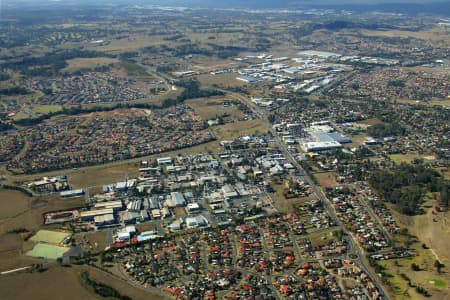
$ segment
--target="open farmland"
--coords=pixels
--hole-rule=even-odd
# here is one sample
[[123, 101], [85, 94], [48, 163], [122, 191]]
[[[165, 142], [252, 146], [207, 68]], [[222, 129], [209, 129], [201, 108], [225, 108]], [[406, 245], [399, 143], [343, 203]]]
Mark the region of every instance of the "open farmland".
[[[17, 195], [15, 191], [6, 190], [0, 189], [5, 198], [2, 197], [0, 203], [0, 211], [8, 211], [12, 213], [0, 220], [0, 235], [12, 230], [23, 228], [32, 231], [37, 231], [43, 225], [43, 214], [48, 211], [53, 210], [62, 210], [71, 208], [84, 206], [84, 199], [78, 198], [67, 199], [64, 201], [60, 200], [59, 196], [57, 195], [52, 196], [26, 199], [29, 198], [25, 195], [21, 196]], [[14, 199], [14, 197], [23, 203], [19, 205], [15, 205], [3, 200]], [[26, 208], [25, 206], [24, 201], [28, 202]], [[12, 193], [12, 198], [7, 196]], [[11, 207], [15, 208], [11, 212]]]
[[437, 27], [437, 26], [430, 29], [417, 32], [415, 31], [390, 30], [386, 31], [376, 30], [364, 30], [361, 32], [365, 35], [369, 36], [392, 37], [411, 37], [419, 39], [433, 41], [439, 43], [446, 44], [450, 43], [449, 33], [450, 31], [447, 27]]
[[[77, 275], [69, 268], [60, 268], [54, 267], [43, 273], [18, 273], [0, 277], [0, 287], [4, 299], [82, 299], [93, 300], [97, 298], [89, 294], [78, 282]], [[60, 295], [55, 297], [55, 295]]]
[[0, 221], [17, 215], [27, 210], [31, 204], [32, 200], [33, 199], [20, 192], [12, 190], [0, 189]]
[[[46, 272], [40, 273], [20, 273], [0, 277], [0, 288], [5, 299], [34, 299], [38, 300], [49, 299], [61, 299], [76, 300], [83, 299], [90, 300], [99, 299], [99, 296], [87, 290], [80, 282], [79, 275], [82, 270], [79, 268], [65, 268], [52, 266]], [[154, 294], [137, 289], [130, 289], [129, 285], [108, 274], [103, 274], [95, 270], [89, 271], [90, 278], [96, 281], [104, 283], [115, 288], [120, 292], [134, 299], [162, 299], [161, 295], [157, 297]], [[20, 288], [24, 286], [28, 288]]]
[[[29, 265], [38, 261], [38, 260], [24, 255], [24, 252], [30, 249], [26, 249], [23, 245], [23, 240], [16, 234], [0, 234], [0, 272], [25, 266]], [[0, 274], [0, 280], [1, 282], [4, 276]]]

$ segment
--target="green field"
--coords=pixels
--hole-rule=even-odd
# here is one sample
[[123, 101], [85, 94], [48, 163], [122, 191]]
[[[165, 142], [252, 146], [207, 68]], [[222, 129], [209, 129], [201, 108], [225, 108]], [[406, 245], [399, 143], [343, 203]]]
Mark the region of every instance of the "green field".
[[40, 105], [32, 108], [33, 112], [37, 113], [38, 114], [46, 114], [54, 112], [57, 112], [62, 110], [62, 106], [58, 105]]
[[396, 163], [401, 163], [405, 162], [406, 163], [410, 163], [416, 159], [422, 159], [426, 161], [431, 161], [435, 159], [433, 156], [429, 156], [418, 154], [392, 154], [391, 156], [390, 154], [390, 159], [394, 161]]
[[63, 256], [69, 249], [70, 248], [56, 246], [42, 243], [38, 243], [32, 250], [27, 252], [26, 255], [29, 256], [38, 258], [42, 258], [55, 260]]
[[41, 230], [37, 232], [37, 234], [32, 237], [31, 240], [37, 242], [41, 242], [51, 244], [57, 244], [61, 243], [65, 239], [71, 235], [69, 233], [53, 231], [45, 230]]

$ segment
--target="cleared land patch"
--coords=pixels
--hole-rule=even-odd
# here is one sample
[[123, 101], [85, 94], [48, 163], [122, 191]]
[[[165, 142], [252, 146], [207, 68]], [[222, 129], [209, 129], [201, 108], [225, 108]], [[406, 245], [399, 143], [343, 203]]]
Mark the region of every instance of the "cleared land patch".
[[116, 63], [120, 62], [119, 61], [118, 59], [105, 57], [97, 57], [95, 58], [77, 58], [69, 60], [67, 60], [68, 66], [61, 71], [64, 72], [73, 72], [82, 69], [91, 69]]
[[317, 180], [319, 184], [320, 185], [324, 187], [337, 185], [336, 178], [337, 174], [334, 172], [326, 172], [324, 173], [315, 173], [314, 176]]
[[202, 119], [207, 120], [220, 116], [227, 115], [234, 119], [242, 118], [243, 114], [242, 112], [237, 105], [227, 106], [223, 106], [222, 103], [226, 100], [222, 98], [218, 99], [206, 99], [202, 98], [198, 99], [186, 101], [186, 105], [187, 104], [194, 109], [194, 110]]
[[250, 120], [248, 121], [244, 121], [231, 123], [214, 127], [213, 126], [212, 130], [217, 139], [222, 140], [232, 140], [238, 137], [243, 135], [262, 134], [268, 131], [263, 121], [259, 120]]
[[392, 209], [392, 212], [396, 220], [398, 220], [401, 227], [407, 228], [410, 233], [418, 237], [422, 243], [424, 243], [438, 255], [435, 259], [439, 258], [442, 263], [447, 264], [450, 262], [450, 254], [448, 250], [450, 247], [450, 232], [449, 228], [450, 212], [443, 212], [437, 213], [434, 211], [434, 205], [432, 200], [429, 200], [425, 205], [433, 207], [426, 210], [426, 213], [422, 215], [412, 216], [412, 217], [399, 214], [396, 210]]
[[210, 74], [204, 74], [197, 76], [197, 78], [202, 85], [209, 86], [217, 85], [225, 87], [239, 87], [244, 86], [247, 84], [244, 82], [236, 79], [239, 75], [235, 73], [226, 73], [222, 74], [218, 74], [214, 75]]
[[394, 155], [390, 155], [390, 159], [399, 164], [404, 162], [406, 163], [410, 163], [416, 159], [422, 159], [426, 161], [430, 161], [434, 160], [434, 157], [433, 156], [429, 156], [417, 154], [392, 154]]

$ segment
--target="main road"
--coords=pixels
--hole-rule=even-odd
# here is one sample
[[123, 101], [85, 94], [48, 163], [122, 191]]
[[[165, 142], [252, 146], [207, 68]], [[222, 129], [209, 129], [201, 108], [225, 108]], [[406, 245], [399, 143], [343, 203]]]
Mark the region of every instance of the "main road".
[[281, 140], [279, 136], [273, 128], [271, 123], [268, 119], [266, 113], [259, 107], [253, 103], [247, 98], [237, 93], [226, 90], [221, 90], [226, 94], [233, 97], [247, 105], [252, 111], [257, 116], [264, 122], [270, 133], [271, 133], [276, 144], [279, 149], [287, 159], [296, 169], [300, 176], [304, 177], [319, 199], [336, 225], [337, 225], [342, 229], [345, 234], [349, 251], [357, 255], [357, 259], [355, 261], [366, 273], [375, 285], [384, 299], [388, 299], [387, 293], [377, 279], [375, 274], [366, 266], [363, 258], [364, 252], [360, 247], [358, 243], [350, 233], [349, 233], [344, 225], [339, 219], [329, 200], [322, 191], [307, 174], [303, 168], [288, 150], [285, 144]]

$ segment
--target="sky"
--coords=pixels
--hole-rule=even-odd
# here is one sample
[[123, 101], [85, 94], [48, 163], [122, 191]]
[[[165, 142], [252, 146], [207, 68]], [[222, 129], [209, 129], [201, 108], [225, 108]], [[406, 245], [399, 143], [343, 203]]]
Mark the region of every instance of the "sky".
[[[278, 3], [312, 4], [316, 3], [325, 4], [335, 5], [342, 4], [357, 4], [361, 5], [366, 4], [395, 3], [415, 3], [420, 4], [441, 2], [445, 2], [445, 0], [362, 0], [364, 1], [358, 0], [271, 0], [271, 2]], [[121, 2], [121, 3], [128, 2], [132, 3], [135, 2], [143, 2], [163, 4], [186, 3], [216, 3], [221, 1], [213, 0], [107, 0], [109, 1], [103, 0], [103, 2], [110, 2], [108, 3]], [[68, 1], [63, 0], [0, 0], [0, 2], [9, 3], [16, 3], [20, 2], [29, 3], [55, 3], [59, 2], [63, 3]], [[74, 3], [78, 2], [82, 3], [91, 2], [89, 3], [97, 2], [101, 2], [97, 0], [69, 0]], [[256, 3], [260, 1], [250, 0], [240, 0], [238, 1], [234, 1], [232, 2], [249, 3]], [[447, 1], [450, 6], [450, 1], [448, 0]]]

